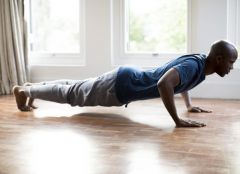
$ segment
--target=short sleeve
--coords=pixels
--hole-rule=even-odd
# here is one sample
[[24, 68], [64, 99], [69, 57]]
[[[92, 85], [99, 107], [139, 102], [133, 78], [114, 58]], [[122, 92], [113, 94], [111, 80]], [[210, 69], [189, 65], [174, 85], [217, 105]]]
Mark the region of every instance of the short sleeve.
[[182, 85], [188, 82], [197, 74], [198, 70], [198, 64], [196, 60], [192, 59], [188, 59], [184, 61], [177, 65], [173, 66], [173, 68], [177, 70], [179, 74], [180, 78], [180, 85]]

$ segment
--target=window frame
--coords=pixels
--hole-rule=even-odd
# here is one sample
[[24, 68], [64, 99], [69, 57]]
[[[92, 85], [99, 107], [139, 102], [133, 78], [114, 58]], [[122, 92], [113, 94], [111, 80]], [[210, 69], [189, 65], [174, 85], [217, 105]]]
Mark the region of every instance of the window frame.
[[[30, 43], [28, 40], [28, 46], [29, 64], [34, 66], [35, 65], [45, 66], [60, 65], [72, 65], [77, 66], [75, 65], [85, 66], [85, 9], [85, 0], [79, 0], [79, 44], [80, 48], [79, 49], [79, 53], [68, 53], [42, 52], [31, 52], [30, 49]], [[28, 35], [29, 35], [28, 39], [31, 39], [32, 35], [31, 34], [31, 4], [32, 0], [25, 0], [25, 4], [26, 12], [28, 12], [27, 16], [28, 24]]]
[[115, 66], [127, 64], [136, 64], [140, 66], [149, 67], [155, 67], [159, 65], [159, 64], [163, 64], [173, 59], [174, 58], [179, 57], [185, 54], [191, 53], [192, 50], [191, 45], [191, 0], [187, 0], [187, 34], [186, 39], [187, 43], [187, 48], [186, 52], [182, 53], [162, 53], [148, 52], [134, 53], [130, 53], [125, 51], [126, 45], [126, 24], [126, 19], [125, 10], [127, 6], [126, 0], [112, 0], [111, 3], [111, 47], [111, 53], [112, 65]]
[[[227, 3], [227, 39], [232, 42], [232, 43], [238, 47], [240, 47], [240, 0], [228, 0]], [[240, 68], [240, 55], [238, 55], [238, 58], [234, 64], [234, 68]]]
[[236, 44], [239, 48], [240, 46], [240, 4], [240, 0], [238, 0], [237, 3], [237, 17], [236, 21], [237, 19], [236, 23], [237, 21], [237, 26], [236, 31], [239, 31], [239, 32], [236, 32], [237, 42]]

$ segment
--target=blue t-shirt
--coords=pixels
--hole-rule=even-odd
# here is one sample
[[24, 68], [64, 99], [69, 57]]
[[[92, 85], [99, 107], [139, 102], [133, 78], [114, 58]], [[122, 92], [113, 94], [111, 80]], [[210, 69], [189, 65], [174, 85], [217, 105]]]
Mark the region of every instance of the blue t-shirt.
[[151, 99], [160, 97], [160, 94], [158, 90], [157, 83], [159, 80], [169, 69], [174, 68], [177, 70], [180, 76], [180, 84], [174, 88], [174, 94], [182, 93], [191, 89], [195, 87], [205, 79], [204, 70], [205, 72], [205, 60], [206, 56], [202, 54], [191, 54], [189, 55], [185, 55], [171, 61], [160, 67], [156, 69], [152, 69], [146, 70], [138, 66], [134, 65], [125, 65], [120, 67], [118, 72], [115, 86], [116, 92], [117, 97], [120, 102], [124, 104], [127, 104], [133, 101]]

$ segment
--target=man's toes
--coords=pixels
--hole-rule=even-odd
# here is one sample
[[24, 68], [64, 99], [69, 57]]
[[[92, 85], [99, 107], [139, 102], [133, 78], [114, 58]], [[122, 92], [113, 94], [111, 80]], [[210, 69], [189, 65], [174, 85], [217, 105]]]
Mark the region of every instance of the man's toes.
[[23, 106], [19, 109], [22, 111], [31, 111], [33, 109], [27, 106]]
[[29, 107], [33, 109], [36, 109], [39, 108], [33, 105], [28, 105]]

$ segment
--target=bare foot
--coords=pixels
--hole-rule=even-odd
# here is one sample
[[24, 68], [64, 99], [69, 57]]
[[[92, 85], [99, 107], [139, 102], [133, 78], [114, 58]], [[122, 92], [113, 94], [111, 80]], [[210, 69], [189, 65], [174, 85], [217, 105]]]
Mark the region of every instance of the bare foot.
[[29, 97], [27, 105], [33, 109], [37, 109], [38, 107], [33, 104], [34, 100], [34, 98], [31, 98]]
[[15, 97], [17, 105], [19, 110], [24, 111], [30, 111], [33, 109], [28, 106], [26, 106], [26, 102], [27, 98], [24, 92], [24, 87], [18, 86], [14, 86], [12, 90], [13, 93]]
[[[27, 106], [28, 106], [33, 109], [37, 109], [38, 107], [33, 104], [34, 100], [34, 98], [29, 97], [28, 99]], [[34, 85], [34, 83], [25, 83], [24, 86], [30, 86]]]

